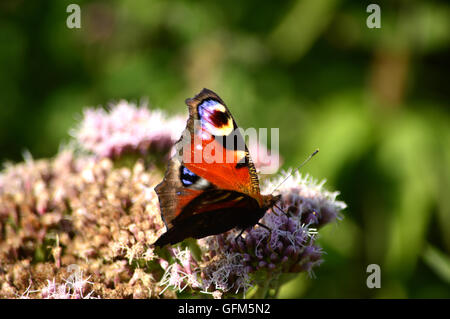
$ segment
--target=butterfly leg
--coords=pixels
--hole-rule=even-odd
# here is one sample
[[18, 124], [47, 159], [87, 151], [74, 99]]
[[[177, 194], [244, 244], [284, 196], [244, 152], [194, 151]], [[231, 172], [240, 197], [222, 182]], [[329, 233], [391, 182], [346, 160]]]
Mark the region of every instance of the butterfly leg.
[[[288, 213], [281, 209], [278, 205], [274, 204], [275, 207], [277, 208], [288, 217], [290, 217]], [[278, 216], [278, 214], [274, 211], [276, 210], [272, 210], [273, 213]]]
[[255, 224], [260, 225], [258, 226], [262, 227], [268, 230], [269, 232], [268, 241], [271, 242], [272, 236], [272, 229], [271, 229], [267, 226], [263, 224], [258, 222], [258, 223]]
[[234, 238], [236, 244], [237, 244], [237, 240], [240, 239], [242, 239], [242, 236], [243, 232], [247, 229], [242, 229], [238, 235]]
[[[237, 240], [240, 239], [242, 239], [242, 235], [243, 233], [246, 229], [242, 229], [240, 232], [234, 239], [237, 245]], [[272, 231], [272, 229], [265, 225], [261, 223], [257, 222], [256, 225], [257, 225], [264, 228], [268, 230], [270, 234]]]
[[258, 222], [259, 223], [255, 223], [261, 227], [265, 228], [266, 229], [270, 232], [272, 232], [272, 229], [271, 229], [267, 226], [263, 224]]

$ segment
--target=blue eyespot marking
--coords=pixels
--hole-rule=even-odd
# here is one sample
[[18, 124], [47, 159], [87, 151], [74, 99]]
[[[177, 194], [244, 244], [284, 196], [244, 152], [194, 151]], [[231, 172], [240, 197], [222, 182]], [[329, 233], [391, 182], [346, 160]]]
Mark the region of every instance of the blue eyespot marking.
[[180, 166], [180, 179], [183, 185], [185, 186], [189, 186], [194, 184], [198, 181], [199, 177], [194, 173], [190, 171], [190, 170], [183, 166]]
[[[213, 99], [205, 99], [201, 104], [200, 103], [198, 107], [199, 109], [199, 113], [203, 113], [206, 108], [213, 107], [219, 104], [221, 104], [220, 103]], [[202, 114], [199, 115], [202, 116]]]
[[186, 186], [192, 185], [193, 184], [190, 180], [182, 179], [182, 183]]
[[198, 114], [204, 129], [213, 135], [218, 136], [224, 136], [229, 135], [233, 131], [234, 127], [233, 122], [231, 117], [227, 111], [225, 106], [213, 99], [207, 99], [198, 105]]

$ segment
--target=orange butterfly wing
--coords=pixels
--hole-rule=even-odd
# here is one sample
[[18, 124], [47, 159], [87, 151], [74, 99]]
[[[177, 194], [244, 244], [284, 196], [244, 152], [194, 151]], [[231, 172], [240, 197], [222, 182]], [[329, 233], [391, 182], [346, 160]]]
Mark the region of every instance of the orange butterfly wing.
[[206, 179], [221, 189], [231, 190], [243, 193], [252, 197], [262, 204], [258, 178], [254, 165], [251, 160], [242, 135], [231, 114], [223, 101], [212, 91], [204, 89], [195, 97], [186, 101], [189, 107], [190, 117], [196, 119], [196, 123], [190, 123], [189, 132], [191, 136], [190, 143], [183, 154], [183, 163], [189, 170]]
[[167, 232], [160, 237], [155, 245], [162, 246], [168, 243], [175, 243], [187, 237], [199, 238], [223, 232], [237, 226], [243, 228], [253, 225], [258, 221], [275, 200], [273, 196], [269, 195], [264, 196], [260, 194], [259, 183], [255, 168], [252, 162], [243, 138], [231, 114], [223, 101], [212, 91], [204, 89], [193, 98], [186, 100], [189, 110], [189, 118], [182, 136], [175, 146], [176, 154], [170, 160], [164, 179], [155, 189], [160, 201], [161, 214], [167, 227]]

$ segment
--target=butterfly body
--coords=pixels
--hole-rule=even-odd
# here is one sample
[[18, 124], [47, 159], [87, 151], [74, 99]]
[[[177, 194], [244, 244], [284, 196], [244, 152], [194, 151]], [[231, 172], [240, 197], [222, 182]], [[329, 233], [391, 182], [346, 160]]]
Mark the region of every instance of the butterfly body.
[[269, 208], [278, 200], [280, 196], [264, 195], [260, 193], [258, 178], [243, 138], [232, 116], [225, 104], [218, 95], [208, 89], [204, 89], [193, 98], [186, 100], [189, 110], [189, 117], [186, 128], [180, 139], [175, 146], [177, 153], [170, 159], [164, 179], [155, 189], [160, 201], [161, 215], [167, 227], [167, 231], [155, 242], [156, 247], [179, 242], [188, 237], [200, 238], [225, 232], [233, 228], [246, 229], [256, 224]]

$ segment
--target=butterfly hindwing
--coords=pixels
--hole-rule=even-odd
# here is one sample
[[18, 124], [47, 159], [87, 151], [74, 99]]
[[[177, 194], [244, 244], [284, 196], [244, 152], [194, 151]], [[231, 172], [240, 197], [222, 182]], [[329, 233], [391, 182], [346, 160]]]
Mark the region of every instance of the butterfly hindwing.
[[[154, 245], [161, 246], [168, 244], [174, 244], [188, 237], [199, 238], [222, 233], [232, 228], [236, 227], [245, 228], [249, 225], [253, 225], [261, 218], [265, 211], [260, 208], [256, 200], [244, 194], [232, 191], [212, 189], [202, 193], [191, 201], [176, 218], [172, 220], [172, 225], [168, 229], [157, 241]], [[249, 214], [248, 211], [258, 212], [258, 214]]]
[[[183, 208], [191, 201], [202, 193], [202, 188], [205, 189], [211, 186], [209, 182], [197, 176], [192, 176], [191, 172], [186, 170], [177, 157], [173, 157], [169, 161], [168, 167], [163, 181], [155, 189], [160, 201], [161, 214], [165, 224], [169, 229], [172, 225], [172, 220], [181, 214]], [[204, 185], [201, 188], [200, 185]]]

